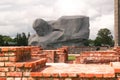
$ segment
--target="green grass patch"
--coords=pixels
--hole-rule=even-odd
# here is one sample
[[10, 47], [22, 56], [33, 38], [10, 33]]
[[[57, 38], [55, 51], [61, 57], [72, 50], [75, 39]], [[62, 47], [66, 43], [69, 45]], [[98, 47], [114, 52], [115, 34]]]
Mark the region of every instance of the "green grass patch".
[[70, 61], [75, 60], [75, 56], [71, 55], [69, 56], [68, 57], [68, 61]]

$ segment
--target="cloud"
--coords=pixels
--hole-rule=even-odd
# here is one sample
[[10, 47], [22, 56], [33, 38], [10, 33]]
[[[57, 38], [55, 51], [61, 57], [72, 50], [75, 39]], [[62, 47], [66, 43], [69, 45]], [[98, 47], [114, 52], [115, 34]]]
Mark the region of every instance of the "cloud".
[[113, 34], [114, 18], [114, 0], [103, 0], [105, 1], [99, 0], [91, 0], [93, 1], [87, 0], [48, 0], [15, 0], [1, 0], [0, 3], [0, 34], [8, 35], [13, 36], [17, 35], [15, 34], [17, 33], [24, 32], [28, 33], [27, 32], [35, 33], [33, 29], [32, 28], [33, 21], [37, 18], [42, 18], [46, 20], [52, 20], [57, 19], [62, 16], [65, 15], [85, 15], [90, 17], [90, 29], [91, 31], [90, 38], [94, 39], [96, 37], [97, 31], [101, 28], [105, 28], [103, 27], [109, 28], [112, 32]]
[[[92, 26], [90, 28], [91, 31], [90, 31], [90, 36], [91, 38], [95, 39], [96, 36], [98, 32], [98, 30], [100, 30], [101, 28], [108, 28], [112, 32], [112, 35], [114, 33], [114, 16], [113, 16], [113, 13], [110, 14], [102, 15], [100, 17], [98, 17], [93, 20], [90, 21], [91, 24], [90, 24]], [[115, 36], [113, 35], [113, 36]]]
[[[49, 17], [52, 13], [50, 12], [53, 12], [51, 8], [50, 7], [46, 7], [50, 5], [48, 3], [43, 5], [44, 4], [42, 4], [44, 0], [24, 0], [26, 1], [20, 0], [15, 1], [13, 0], [4, 0], [0, 2], [0, 7], [1, 5], [0, 10], [0, 34], [8, 35], [13, 36], [17, 35], [16, 34], [16, 33], [27, 32], [25, 33], [29, 32], [33, 33], [34, 32], [32, 28], [32, 24], [35, 19], [38, 18], [45, 18]], [[42, 3], [38, 3], [41, 1]], [[54, 0], [50, 0], [52, 1]], [[50, 4], [51, 6], [51, 3]]]
[[114, 0], [103, 0], [105, 1], [99, 0], [91, 0], [93, 1], [87, 0], [66, 0], [63, 2], [62, 0], [58, 0], [57, 5], [56, 3], [57, 7], [57, 10], [59, 14], [59, 16], [66, 15], [85, 15], [90, 17], [90, 38], [95, 39], [96, 36], [99, 29], [100, 30], [102, 28], [107, 28], [111, 30], [112, 34], [114, 33], [114, 27], [113, 29], [114, 25]]

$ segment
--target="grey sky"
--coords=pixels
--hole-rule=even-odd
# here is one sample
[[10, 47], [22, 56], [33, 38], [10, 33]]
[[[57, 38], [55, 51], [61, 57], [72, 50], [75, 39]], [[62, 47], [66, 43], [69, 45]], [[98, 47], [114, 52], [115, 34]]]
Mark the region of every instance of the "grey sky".
[[94, 39], [95, 38], [97, 33], [99, 29], [103, 28], [107, 28], [111, 30], [113, 35], [114, 31], [113, 33], [114, 19], [114, 0], [1, 0], [0, 3], [0, 34], [4, 35], [8, 35], [13, 37], [14, 35], [15, 37], [16, 33], [26, 32], [27, 33], [29, 32], [34, 33], [34, 29], [33, 31], [32, 26], [33, 21], [37, 18], [42, 18], [46, 20], [53, 20], [57, 19], [62, 16], [65, 15], [85, 15], [90, 17], [90, 38]]

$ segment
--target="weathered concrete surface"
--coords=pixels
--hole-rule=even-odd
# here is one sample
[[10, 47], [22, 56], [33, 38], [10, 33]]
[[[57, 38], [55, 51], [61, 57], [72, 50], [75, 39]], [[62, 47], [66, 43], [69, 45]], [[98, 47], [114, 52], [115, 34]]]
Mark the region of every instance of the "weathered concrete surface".
[[63, 46], [83, 46], [85, 41], [89, 38], [89, 17], [83, 16], [64, 16], [55, 21], [47, 21], [49, 22], [42, 20], [44, 19], [39, 19], [35, 20], [35, 23], [34, 21], [33, 27], [36, 32], [36, 34], [30, 37], [29, 40], [29, 45], [40, 46], [44, 48], [57, 48]]
[[119, 73], [120, 71], [120, 62], [111, 62], [110, 64], [114, 69], [115, 73]]
[[66, 76], [73, 77], [78, 77], [76, 76], [83, 77], [90, 77], [88, 78], [93, 77], [98, 77], [96, 78], [101, 77], [105, 77], [103, 78], [108, 77], [114, 77], [115, 76], [114, 71], [114, 70], [110, 65], [98, 64], [72, 64], [58, 63], [47, 63], [47, 65], [46, 63], [47, 67], [42, 69], [40, 69], [40, 72], [44, 74], [47, 73], [45, 74], [50, 74], [50, 75], [54, 74], [66, 77]]
[[120, 46], [120, 0], [114, 0], [114, 11], [115, 9], [114, 14], [115, 18], [114, 16], [115, 20], [114, 24], [115, 23], [114, 29], [115, 31], [114, 35], [115, 33], [115, 46]]

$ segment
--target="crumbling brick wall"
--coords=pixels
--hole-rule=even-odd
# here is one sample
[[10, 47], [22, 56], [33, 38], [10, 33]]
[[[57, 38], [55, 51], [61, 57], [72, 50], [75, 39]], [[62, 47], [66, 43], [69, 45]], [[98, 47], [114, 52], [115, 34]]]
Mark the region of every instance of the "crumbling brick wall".
[[104, 51], [102, 50], [107, 50], [108, 48], [108, 46], [97, 47], [93, 47], [81, 46], [82, 47], [70, 46], [72, 47], [68, 47], [68, 53], [71, 54], [80, 54], [81, 52], [88, 51], [97, 51], [97, 49], [101, 50]]
[[[26, 72], [35, 71], [43, 67], [45, 67], [45, 66], [47, 59], [45, 58], [37, 59], [39, 58], [32, 58], [31, 55], [31, 47], [27, 46], [29, 47], [0, 47], [0, 80], [10, 80], [14, 80], [16, 76], [16, 78], [17, 80], [17, 77], [21, 77], [23, 74], [23, 72]], [[14, 79], [13, 78], [13, 77], [11, 79], [10, 75], [13, 76], [14, 76]]]
[[107, 63], [119, 61], [119, 56], [117, 52], [115, 51], [84, 51], [86, 52], [82, 52], [79, 56], [76, 56], [75, 64], [76, 63], [85, 63], [87, 64], [90, 63], [88, 64], [93, 63], [104, 63], [109, 64]]
[[43, 53], [41, 54], [45, 54], [47, 58], [47, 62], [50, 63], [62, 63], [60, 62], [65, 63], [67, 60], [67, 54], [68, 53], [64, 52], [64, 50], [43, 50]]
[[55, 50], [44, 50], [40, 47], [36, 46], [31, 46], [31, 53], [32, 57], [39, 58], [43, 58], [47, 57], [47, 62], [50, 63], [63, 63], [67, 61], [68, 59], [68, 47], [64, 46], [61, 48], [59, 48]]
[[[51, 67], [51, 71], [47, 70], [49, 72], [41, 72], [50, 67], [45, 65], [47, 60], [46, 58], [35, 58], [31, 57], [31, 47], [27, 46], [29, 47], [0, 47], [0, 80], [117, 80], [117, 79], [119, 80], [120, 66], [120, 62], [113, 62], [108, 65], [107, 70], [110, 70], [110, 73], [107, 73], [107, 71], [105, 71], [103, 67], [99, 65], [95, 65], [100, 69], [98, 70], [105, 72], [103, 73], [96, 73], [96, 71], [91, 71], [91, 69], [93, 66], [90, 67], [89, 64], [73, 64], [65, 64], [65, 68], [67, 69], [62, 68], [62, 63], [61, 66], [57, 66], [61, 69], [65, 71], [56, 72], [56, 69]], [[68, 67], [74, 70], [75, 72], [78, 68], [77, 65], [81, 65], [80, 70], [86, 70], [78, 73], [74, 72], [68, 72], [66, 70], [70, 71], [67, 67]], [[51, 72], [52, 70], [53, 72], [53, 73]], [[61, 55], [61, 50], [60, 53]], [[55, 64], [54, 62], [53, 64]], [[85, 67], [86, 65], [86, 69]], [[59, 50], [58, 51], [59, 53]]]

